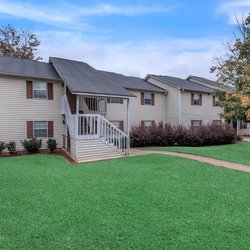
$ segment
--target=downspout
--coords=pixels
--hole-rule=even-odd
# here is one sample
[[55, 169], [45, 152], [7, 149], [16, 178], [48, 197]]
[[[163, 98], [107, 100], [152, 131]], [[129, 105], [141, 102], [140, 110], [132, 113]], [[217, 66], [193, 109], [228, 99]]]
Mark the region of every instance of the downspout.
[[183, 89], [179, 88], [178, 87], [179, 91], [179, 99], [178, 97], [179, 101], [179, 126], [182, 126], [182, 95]]
[[166, 108], [167, 100], [166, 100], [168, 92], [164, 92], [163, 94], [164, 98], [164, 102], [163, 106], [164, 104], [163, 113], [163, 123], [166, 124], [166, 111], [167, 109]]

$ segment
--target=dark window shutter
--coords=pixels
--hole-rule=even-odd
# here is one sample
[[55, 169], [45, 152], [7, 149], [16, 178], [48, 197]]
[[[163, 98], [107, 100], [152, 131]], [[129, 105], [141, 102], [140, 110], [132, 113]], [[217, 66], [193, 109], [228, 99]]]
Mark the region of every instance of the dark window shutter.
[[120, 104], [123, 104], [124, 101], [121, 97], [120, 102]]
[[194, 93], [191, 93], [191, 105], [194, 105]]
[[144, 92], [141, 92], [141, 105], [144, 105]]
[[216, 99], [214, 95], [213, 98], [213, 106], [216, 106]]
[[53, 83], [48, 83], [47, 86], [48, 94], [48, 98], [49, 100], [53, 100]]
[[144, 121], [141, 121], [141, 127], [144, 128]]
[[191, 127], [193, 130], [194, 126], [194, 122], [195, 121], [191, 120]]
[[152, 121], [152, 126], [155, 126], [156, 124], [155, 120]]
[[27, 79], [26, 84], [26, 97], [29, 98], [33, 98], [33, 94], [32, 81], [28, 81]]
[[119, 127], [120, 125], [120, 130], [123, 131], [124, 131], [124, 121], [120, 121], [119, 124], [120, 122]]
[[202, 94], [200, 94], [200, 106], [202, 106]]
[[152, 95], [152, 104], [154, 107], [155, 103], [155, 94], [154, 93], [150, 94]]
[[33, 138], [33, 121], [27, 121], [27, 138]]
[[200, 127], [202, 127], [202, 120], [200, 120]]
[[50, 138], [54, 137], [54, 130], [53, 121], [48, 121], [48, 137]]
[[107, 103], [110, 103], [110, 98], [107, 98]]

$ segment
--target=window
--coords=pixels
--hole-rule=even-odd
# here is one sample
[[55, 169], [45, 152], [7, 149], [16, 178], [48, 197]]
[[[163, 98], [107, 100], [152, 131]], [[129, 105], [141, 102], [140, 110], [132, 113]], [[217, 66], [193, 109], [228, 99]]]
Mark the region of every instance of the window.
[[222, 123], [222, 121], [220, 120], [213, 120], [213, 124], [216, 125], [221, 125]]
[[141, 121], [141, 126], [147, 128], [153, 126], [155, 123], [155, 121], [151, 120], [144, 120], [146, 121]]
[[218, 97], [217, 96], [213, 96], [213, 106], [219, 106], [218, 101]]
[[111, 123], [119, 129], [123, 131], [124, 131], [124, 121], [111, 121]]
[[120, 121], [111, 121], [111, 123], [115, 126], [120, 129]]
[[47, 99], [47, 92], [48, 94], [47, 87], [47, 83], [41, 82], [33, 82], [33, 98], [40, 99]]
[[46, 121], [34, 121], [33, 124], [33, 132], [34, 138], [44, 137], [48, 137], [48, 122]]
[[191, 101], [192, 105], [197, 105], [201, 106], [202, 104], [202, 94], [192, 93], [191, 96]]
[[122, 104], [123, 104], [123, 99], [119, 98], [108, 98], [108, 103]]
[[191, 126], [193, 129], [197, 129], [201, 127], [202, 123], [202, 121], [200, 120], [192, 120], [191, 122]]
[[152, 105], [152, 94], [150, 93], [146, 93], [148, 92], [144, 93], [144, 104], [148, 105]]

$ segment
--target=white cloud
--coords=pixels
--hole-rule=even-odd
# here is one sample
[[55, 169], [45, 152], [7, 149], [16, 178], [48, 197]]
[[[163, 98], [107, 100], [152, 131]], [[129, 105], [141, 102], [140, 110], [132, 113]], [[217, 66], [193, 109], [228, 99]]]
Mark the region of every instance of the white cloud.
[[236, 16], [241, 19], [241, 17], [246, 17], [250, 11], [250, 0], [233, 0], [229, 1], [225, 1], [220, 4], [217, 8], [217, 12], [220, 14], [227, 15], [229, 24], [237, 24], [236, 17]]
[[114, 44], [95, 41], [88, 41], [88, 38], [81, 35], [72, 36], [71, 32], [64, 32], [60, 33], [40, 33], [39, 36], [43, 43], [39, 52], [46, 62], [49, 56], [54, 56], [83, 61], [98, 69], [110, 71], [130, 75], [144, 77], [149, 73], [177, 76], [178, 77], [186, 77], [189, 75], [197, 75], [214, 79], [215, 77], [209, 73], [209, 69], [212, 63], [213, 55], [220, 54], [224, 51], [221, 45], [221, 39], [213, 39], [209, 38], [197, 39], [190, 39], [186, 40], [169, 38], [162, 42], [153, 41], [134, 43], [126, 43]]
[[149, 5], [151, 6], [143, 5], [122, 5], [100, 4], [92, 6], [85, 7], [81, 6], [77, 6], [66, 2], [62, 3], [58, 6], [49, 5], [45, 6], [32, 4], [29, 2], [16, 2], [12, 1], [0, 0], [0, 13], [41, 23], [64, 27], [67, 25], [76, 29], [88, 29], [93, 31], [93, 27], [89, 27], [83, 19], [87, 17], [93, 16], [116, 15], [130, 16], [147, 14], [156, 13], [164, 13], [169, 12], [173, 10], [179, 6], [159, 6]]

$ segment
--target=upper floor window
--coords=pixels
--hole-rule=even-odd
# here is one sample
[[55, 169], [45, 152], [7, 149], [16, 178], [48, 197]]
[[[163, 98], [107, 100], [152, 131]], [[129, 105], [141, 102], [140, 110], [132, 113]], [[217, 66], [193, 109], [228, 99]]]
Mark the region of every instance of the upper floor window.
[[213, 106], [219, 106], [219, 102], [217, 101], [219, 101], [217, 96], [213, 96]]
[[192, 105], [196, 105], [201, 106], [202, 104], [202, 94], [192, 93], [191, 96], [191, 103]]
[[147, 92], [143, 93], [142, 91], [141, 96], [141, 105], [154, 105], [154, 93]]
[[34, 81], [27, 80], [26, 83], [26, 94], [27, 98], [32, 99], [44, 99], [53, 100], [53, 83], [40, 82], [36, 81], [32, 82]]
[[34, 82], [33, 85], [33, 98], [42, 99], [47, 99], [47, 92], [48, 94], [47, 87], [47, 83], [43, 82]]
[[123, 104], [123, 99], [121, 98], [117, 98], [111, 97], [113, 98], [108, 98], [107, 102], [110, 103], [119, 104]]

